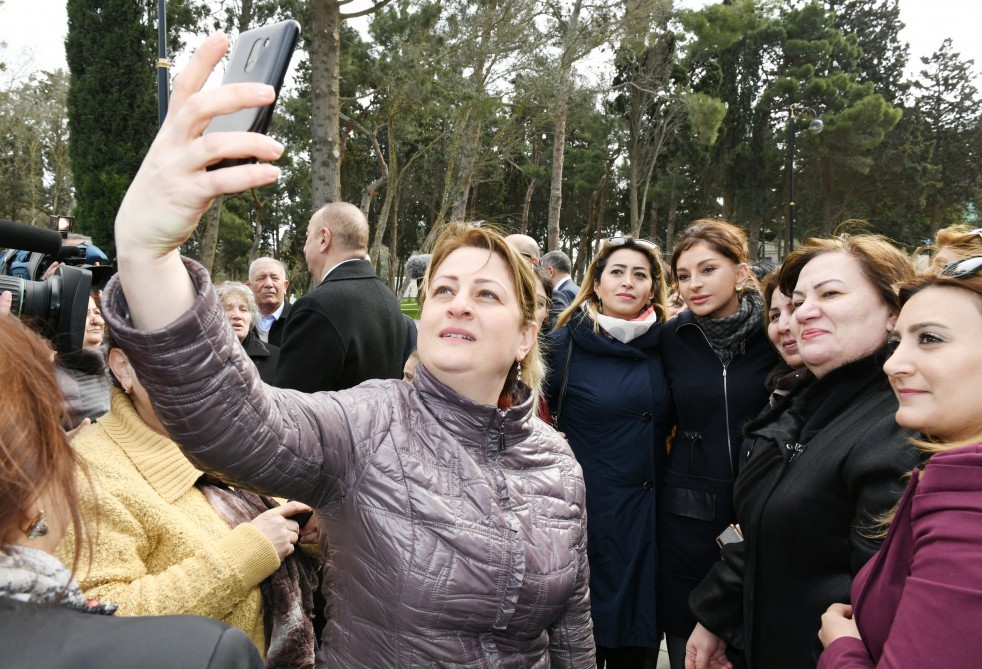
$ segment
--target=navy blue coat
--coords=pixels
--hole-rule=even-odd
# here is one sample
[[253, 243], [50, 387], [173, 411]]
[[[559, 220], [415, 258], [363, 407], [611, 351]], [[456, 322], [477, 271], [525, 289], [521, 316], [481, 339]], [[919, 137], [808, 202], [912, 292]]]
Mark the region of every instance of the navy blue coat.
[[735, 357], [725, 369], [689, 310], [665, 324], [661, 345], [661, 355], [669, 380], [677, 418], [677, 426], [659, 496], [659, 622], [666, 633], [687, 638], [697, 622], [688, 607], [689, 594], [721, 557], [715, 537], [735, 519], [733, 500], [733, 482], [737, 472], [744, 425], [759, 414], [769, 401], [764, 381], [779, 359], [762, 326], [747, 339], [744, 353]]
[[656, 482], [665, 464], [667, 431], [671, 423], [668, 384], [657, 352], [662, 325], [658, 324], [628, 345], [593, 331], [591, 319], [578, 316], [566, 326], [549, 334], [549, 377], [545, 388], [551, 411], [555, 412], [567, 350], [574, 345], [559, 427], [565, 434], [582, 468], [586, 486], [591, 602], [595, 642], [602, 647], [657, 646], [659, 641], [655, 595], [657, 564], [657, 548], [655, 532]]

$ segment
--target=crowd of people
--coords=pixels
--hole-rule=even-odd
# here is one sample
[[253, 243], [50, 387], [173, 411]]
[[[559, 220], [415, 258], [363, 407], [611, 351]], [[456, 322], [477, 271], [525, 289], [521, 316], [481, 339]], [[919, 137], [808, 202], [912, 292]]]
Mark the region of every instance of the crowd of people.
[[[178, 253], [213, 197], [274, 182], [281, 144], [251, 132], [201, 139], [210, 116], [270, 102], [273, 90], [244, 84], [201, 90], [228, 43], [217, 35], [205, 42], [176, 81], [168, 117], [123, 202], [115, 225], [119, 272], [90, 302], [83, 351], [55, 359], [43, 339], [13, 317], [0, 316], [0, 370], [9, 385], [0, 412], [0, 651], [4, 666], [358, 667], [649, 667], [663, 640], [672, 669], [754, 668], [975, 667], [982, 647], [974, 631], [982, 617], [979, 525], [982, 509], [982, 282], [982, 232], [962, 225], [939, 232], [929, 262], [907, 255], [881, 236], [849, 233], [801, 242], [773, 272], [757, 278], [743, 229], [720, 220], [696, 220], [681, 232], [666, 260], [654, 242], [622, 235], [603, 241], [577, 286], [569, 256], [556, 249], [542, 255], [534, 239], [457, 221], [437, 234], [421, 282], [419, 321], [410, 320], [367, 260], [368, 222], [356, 206], [338, 203], [319, 208], [308, 225], [304, 256], [317, 286], [291, 305], [286, 268], [272, 257], [252, 262], [248, 283], [214, 283], [205, 268]], [[225, 156], [253, 156], [262, 162], [206, 171]]]

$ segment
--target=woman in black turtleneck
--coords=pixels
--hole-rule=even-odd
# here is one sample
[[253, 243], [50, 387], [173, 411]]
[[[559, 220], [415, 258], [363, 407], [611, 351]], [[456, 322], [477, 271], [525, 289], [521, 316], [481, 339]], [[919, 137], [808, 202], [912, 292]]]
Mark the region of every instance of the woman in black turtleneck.
[[741, 650], [747, 666], [755, 668], [815, 667], [821, 647], [816, 635], [821, 615], [832, 602], [847, 601], [852, 578], [879, 547], [875, 536], [878, 517], [893, 507], [903, 490], [903, 475], [915, 467], [918, 456], [893, 418], [898, 404], [882, 371], [887, 337], [893, 329], [899, 308], [894, 287], [913, 276], [908, 259], [881, 237], [843, 235], [833, 239], [809, 240], [789, 257], [781, 271], [779, 289], [790, 296], [795, 311], [792, 326], [801, 357], [814, 377], [747, 426], [742, 456], [744, 463], [734, 489], [734, 506], [745, 540], [724, 546], [722, 557], [689, 601], [699, 623], [688, 642], [689, 653], [721, 659], [715, 666], [727, 666], [722, 656], [728, 644], [731, 652]]

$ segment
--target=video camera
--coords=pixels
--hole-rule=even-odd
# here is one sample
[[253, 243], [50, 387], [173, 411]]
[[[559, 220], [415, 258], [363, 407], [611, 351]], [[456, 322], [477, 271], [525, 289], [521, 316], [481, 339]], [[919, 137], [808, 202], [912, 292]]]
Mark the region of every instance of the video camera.
[[[51, 340], [60, 354], [66, 354], [82, 349], [90, 289], [103, 287], [113, 273], [109, 260], [103, 252], [94, 245], [65, 243], [72, 221], [69, 217], [51, 216], [51, 230], [0, 219], [0, 246], [11, 249], [0, 254], [0, 291], [10, 291], [13, 295], [12, 312]], [[55, 262], [61, 263], [46, 279], [44, 275]]]

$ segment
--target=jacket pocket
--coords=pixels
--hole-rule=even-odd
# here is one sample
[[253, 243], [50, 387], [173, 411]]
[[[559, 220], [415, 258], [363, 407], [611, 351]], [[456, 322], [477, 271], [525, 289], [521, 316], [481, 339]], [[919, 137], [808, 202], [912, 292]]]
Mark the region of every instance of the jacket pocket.
[[658, 503], [663, 511], [684, 517], [704, 521], [711, 521], [715, 519], [717, 510], [716, 493], [668, 485], [663, 485], [659, 496]]

